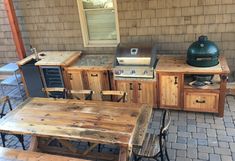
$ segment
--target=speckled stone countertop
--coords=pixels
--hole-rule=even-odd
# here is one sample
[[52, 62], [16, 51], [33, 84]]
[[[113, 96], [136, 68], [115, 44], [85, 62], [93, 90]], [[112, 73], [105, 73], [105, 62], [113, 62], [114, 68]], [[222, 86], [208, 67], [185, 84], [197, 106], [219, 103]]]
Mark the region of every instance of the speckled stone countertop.
[[76, 61], [70, 66], [69, 65], [68, 69], [102, 69], [100, 70], [105, 69], [107, 70], [112, 69], [114, 60], [114, 55], [86, 55], [84, 54]]

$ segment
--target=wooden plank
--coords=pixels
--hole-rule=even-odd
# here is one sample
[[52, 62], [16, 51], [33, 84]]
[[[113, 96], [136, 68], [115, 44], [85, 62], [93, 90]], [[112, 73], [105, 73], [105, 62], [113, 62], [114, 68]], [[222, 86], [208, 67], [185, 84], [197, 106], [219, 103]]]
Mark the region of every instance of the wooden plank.
[[184, 109], [190, 111], [195, 111], [208, 112], [212, 112], [217, 113], [218, 111], [219, 95], [218, 93], [206, 92], [200, 92], [192, 90], [186, 90], [184, 93]]
[[[221, 61], [218, 65], [211, 67], [206, 67], [200, 68], [202, 67], [197, 67], [191, 66], [186, 63], [186, 57], [184, 56], [170, 55], [166, 56], [166, 55], [164, 56], [160, 56], [159, 59], [158, 63], [156, 67], [156, 71], [159, 72], [176, 72], [188, 74], [218, 74], [223, 73], [224, 70], [226, 70], [226, 64], [225, 60], [224, 62]], [[223, 65], [223, 69], [222, 67]]]
[[28, 150], [30, 151], [34, 151], [34, 152], [38, 151], [38, 138], [36, 136], [32, 136], [29, 148]]
[[42, 153], [26, 151], [17, 150], [13, 149], [4, 148], [0, 147], [0, 160], [15, 161], [27, 161], [31, 160], [44, 161], [57, 161], [55, 160], [62, 161], [89, 161], [87, 160], [77, 158], [73, 158], [69, 157], [59, 156]]
[[84, 156], [86, 156], [91, 150], [95, 148], [98, 144], [95, 143], [93, 144], [84, 152], [83, 153]]
[[138, 84], [138, 89], [137, 87], [138, 93], [138, 101], [136, 102], [141, 103], [152, 105], [155, 105], [156, 103], [156, 90], [157, 92], [156, 83], [154, 82], [137, 82]]
[[181, 96], [181, 84], [182, 76], [178, 73], [160, 73], [159, 76], [159, 91], [160, 107], [169, 107], [180, 108]]
[[222, 74], [220, 75], [221, 79], [220, 88], [219, 100], [219, 104], [218, 115], [219, 117], [223, 117], [224, 115], [224, 110], [225, 98], [227, 90], [227, 83], [228, 79], [226, 78], [228, 78], [228, 74]]
[[143, 141], [144, 140], [147, 129], [152, 115], [152, 107], [145, 105], [146, 106], [142, 106], [140, 114], [138, 118], [134, 132], [133, 136], [132, 134], [132, 139], [130, 143], [132, 145], [140, 145], [138, 146], [142, 145]]
[[225, 55], [220, 55], [220, 62], [223, 74], [224, 73], [225, 74], [229, 74], [230, 73], [230, 69], [229, 68], [226, 60]]
[[[71, 64], [76, 60], [79, 58], [82, 53], [81, 51], [43, 51], [38, 53], [40, 60], [34, 65], [50, 65], [56, 65], [65, 67]], [[18, 65], [21, 66], [27, 63], [33, 59], [37, 59], [36, 58], [34, 54], [29, 56], [17, 62]], [[42, 55], [44, 56], [39, 56]]]
[[40, 66], [67, 66], [70, 64], [66, 64], [72, 62], [76, 59], [81, 55], [81, 51], [45, 51], [43, 52], [38, 53], [40, 57], [40, 55], [44, 54], [45, 56], [42, 57], [41, 60], [36, 63], [35, 64], [35, 65]]
[[95, 143], [112, 144], [118, 144], [124, 146], [128, 146], [136, 125], [136, 123], [141, 111], [141, 105], [137, 104], [129, 104], [112, 102], [98, 101], [87, 101], [69, 100], [61, 99], [39, 98], [35, 98], [31, 99], [28, 99], [28, 101], [2, 119], [0, 122], [0, 130], [7, 133], [26, 134], [30, 134], [39, 137], [49, 137], [67, 140], [81, 140]]
[[127, 161], [128, 159], [128, 151], [126, 147], [120, 147], [119, 156], [119, 157], [118, 161]]
[[4, 0], [4, 4], [7, 12], [9, 23], [11, 28], [12, 36], [13, 34], [13, 39], [15, 43], [17, 54], [19, 59], [23, 59], [26, 55], [26, 53], [23, 42], [19, 27], [16, 14], [15, 12], [14, 5], [12, 1], [13, 0]]

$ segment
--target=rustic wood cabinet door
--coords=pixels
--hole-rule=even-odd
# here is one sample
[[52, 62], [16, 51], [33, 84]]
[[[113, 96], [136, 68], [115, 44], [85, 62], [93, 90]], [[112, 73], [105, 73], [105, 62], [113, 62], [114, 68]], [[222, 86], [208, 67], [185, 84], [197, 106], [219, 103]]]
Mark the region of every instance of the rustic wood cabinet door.
[[127, 92], [127, 96], [126, 96], [128, 104], [129, 103], [135, 103], [136, 101], [135, 97], [134, 96], [134, 92], [135, 86], [134, 82], [130, 81], [116, 81], [116, 88], [117, 90]]
[[191, 111], [210, 112], [218, 112], [219, 94], [219, 93], [206, 92], [194, 91], [185, 91], [184, 96], [184, 109], [187, 110]]
[[68, 71], [68, 78], [70, 85], [70, 89], [75, 90], [83, 90], [84, 88], [83, 80], [82, 71]]
[[138, 97], [138, 101], [136, 102], [140, 103], [144, 103], [154, 105], [156, 104], [156, 83], [150, 82], [137, 82]]
[[167, 107], [176, 108], [180, 108], [180, 94], [181, 82], [182, 80], [181, 75], [177, 74], [171, 74], [165, 73], [167, 74], [159, 74], [159, 88], [160, 106], [162, 108]]
[[92, 90], [96, 93], [94, 93], [92, 98], [94, 99], [92, 100], [102, 100], [100, 92], [103, 90], [109, 90], [110, 88], [108, 76], [108, 72], [106, 71], [88, 71], [86, 72], [88, 88], [91, 90]]

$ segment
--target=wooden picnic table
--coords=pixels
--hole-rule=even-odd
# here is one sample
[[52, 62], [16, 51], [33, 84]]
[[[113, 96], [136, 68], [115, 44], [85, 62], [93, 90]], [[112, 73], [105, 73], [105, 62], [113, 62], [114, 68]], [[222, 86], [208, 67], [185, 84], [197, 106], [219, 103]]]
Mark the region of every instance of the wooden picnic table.
[[[7, 114], [0, 122], [0, 131], [7, 133], [20, 134], [28, 134], [33, 136], [30, 147], [31, 150], [46, 152], [45, 149], [52, 153], [67, 154], [63, 150], [59, 151], [58, 149], [48, 148], [46, 144], [40, 147], [40, 139], [43, 138], [57, 139], [68, 149], [75, 154], [85, 156], [98, 144], [118, 145], [120, 147], [119, 158], [120, 161], [125, 161], [130, 157], [132, 145], [141, 145], [143, 141], [152, 112], [152, 107], [147, 105], [99, 101], [84, 101], [68, 99], [37, 98], [36, 98], [29, 98], [24, 102], [15, 110]], [[91, 143], [93, 144], [82, 153], [72, 147], [71, 141], [83, 141]]]

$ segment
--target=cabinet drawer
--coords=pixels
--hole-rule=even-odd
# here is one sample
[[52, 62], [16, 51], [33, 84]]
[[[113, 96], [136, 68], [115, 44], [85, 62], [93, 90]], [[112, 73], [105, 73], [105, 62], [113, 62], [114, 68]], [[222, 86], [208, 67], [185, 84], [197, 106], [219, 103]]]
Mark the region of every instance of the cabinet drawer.
[[199, 92], [185, 91], [184, 96], [184, 106], [185, 110], [195, 111], [202, 112], [218, 112], [219, 93], [210, 93], [209, 92], [205, 93]]

